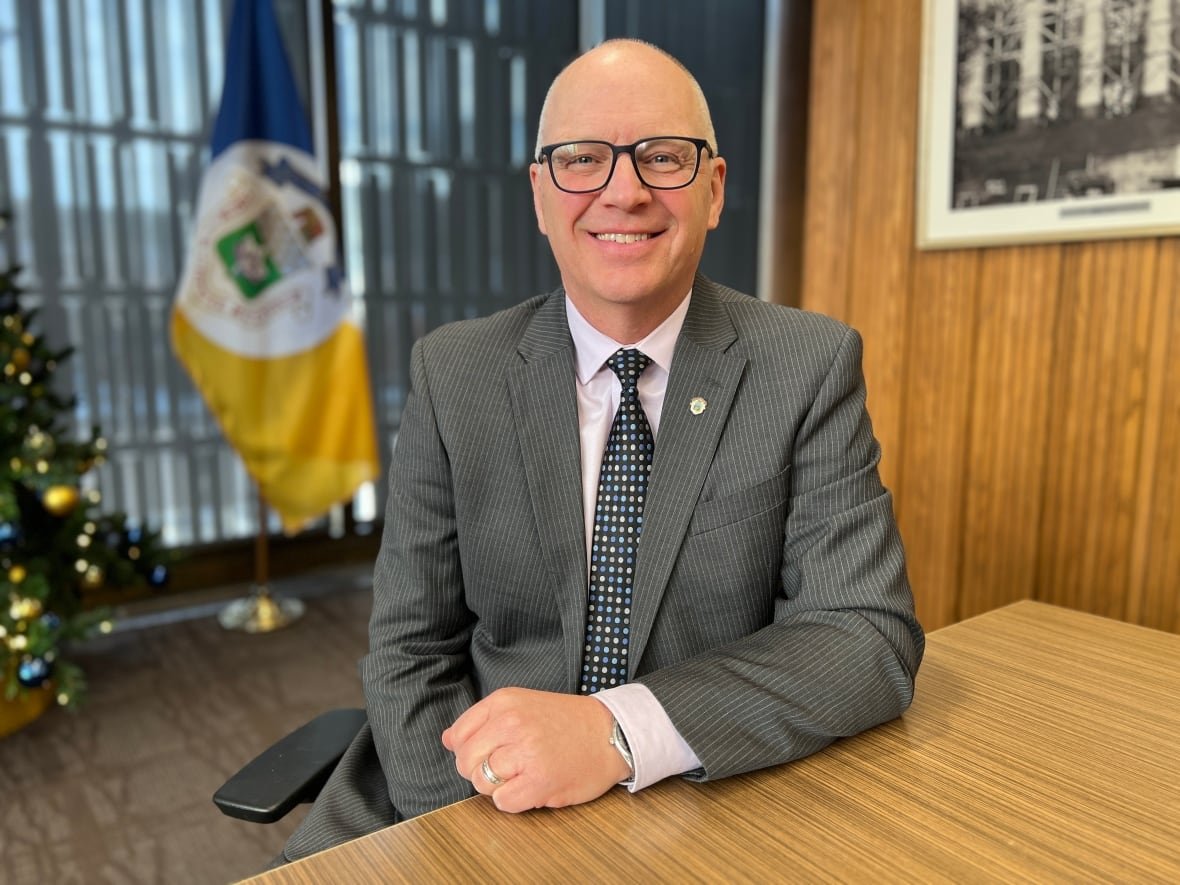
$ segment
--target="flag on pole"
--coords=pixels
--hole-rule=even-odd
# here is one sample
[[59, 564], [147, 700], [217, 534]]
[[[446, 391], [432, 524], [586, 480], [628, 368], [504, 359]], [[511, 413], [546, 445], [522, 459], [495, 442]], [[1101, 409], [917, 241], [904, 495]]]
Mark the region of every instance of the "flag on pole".
[[172, 346], [266, 500], [279, 515], [286, 530], [296, 531], [377, 475], [378, 463], [364, 341], [339, 263], [335, 225], [315, 159], [310, 124], [300, 100], [270, 0], [235, 0], [229, 32], [223, 93], [212, 137], [211, 163], [203, 179], [190, 249], [172, 313]]

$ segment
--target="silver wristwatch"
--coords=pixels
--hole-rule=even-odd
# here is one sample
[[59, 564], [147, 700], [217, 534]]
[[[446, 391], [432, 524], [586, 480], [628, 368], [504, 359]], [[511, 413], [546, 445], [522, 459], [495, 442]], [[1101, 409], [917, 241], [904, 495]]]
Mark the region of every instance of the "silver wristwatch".
[[612, 729], [609, 740], [610, 744], [617, 750], [629, 768], [630, 775], [626, 780], [622, 782], [625, 785], [631, 785], [634, 781], [635, 770], [634, 767], [634, 758], [618, 720], [614, 720]]

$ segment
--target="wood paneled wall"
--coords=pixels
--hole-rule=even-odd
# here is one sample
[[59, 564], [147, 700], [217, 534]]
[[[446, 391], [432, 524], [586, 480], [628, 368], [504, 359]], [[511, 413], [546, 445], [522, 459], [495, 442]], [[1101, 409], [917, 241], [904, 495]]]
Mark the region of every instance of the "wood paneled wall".
[[932, 252], [915, 250], [914, 219], [922, 0], [814, 0], [802, 306], [844, 319], [863, 333], [870, 408], [883, 451], [882, 474], [894, 495], [920, 615], [929, 630], [1024, 597], [1059, 604], [1180, 633], [1180, 238], [1147, 238]]

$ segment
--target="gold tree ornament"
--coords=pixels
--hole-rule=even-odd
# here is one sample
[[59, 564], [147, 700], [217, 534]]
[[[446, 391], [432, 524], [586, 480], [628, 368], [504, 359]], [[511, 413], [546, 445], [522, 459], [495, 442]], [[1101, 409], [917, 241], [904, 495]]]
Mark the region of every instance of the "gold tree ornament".
[[26, 578], [28, 573], [26, 568], [22, 565], [18, 564], [14, 564], [10, 568], [7, 575], [9, 582], [15, 585], [21, 584]]
[[101, 587], [105, 578], [104, 570], [97, 565], [92, 564], [87, 568], [82, 577], [81, 582], [83, 587], [88, 590], [95, 590]]
[[79, 503], [80, 497], [79, 491], [76, 487], [65, 485], [54, 485], [45, 490], [42, 502], [48, 512], [57, 517], [65, 517], [72, 513]]
[[38, 600], [34, 598], [17, 598], [12, 601], [9, 612], [12, 619], [18, 621], [36, 618], [42, 613], [42, 603]]
[[28, 368], [31, 361], [31, 356], [29, 350], [23, 347], [18, 347], [12, 353], [11, 360], [14, 367], [14, 371], [23, 371]]

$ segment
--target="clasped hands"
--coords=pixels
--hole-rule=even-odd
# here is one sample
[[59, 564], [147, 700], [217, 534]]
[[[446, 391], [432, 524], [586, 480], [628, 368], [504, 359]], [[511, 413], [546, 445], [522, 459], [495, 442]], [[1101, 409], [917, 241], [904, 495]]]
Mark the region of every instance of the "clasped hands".
[[[592, 801], [629, 776], [628, 765], [608, 741], [614, 718], [603, 704], [589, 697], [506, 687], [496, 691], [467, 709], [441, 736], [443, 745], [455, 755], [456, 770], [482, 794], [491, 796], [498, 810], [518, 812], [541, 807], [560, 807]], [[492, 782], [485, 774], [486, 769], [499, 783]]]

